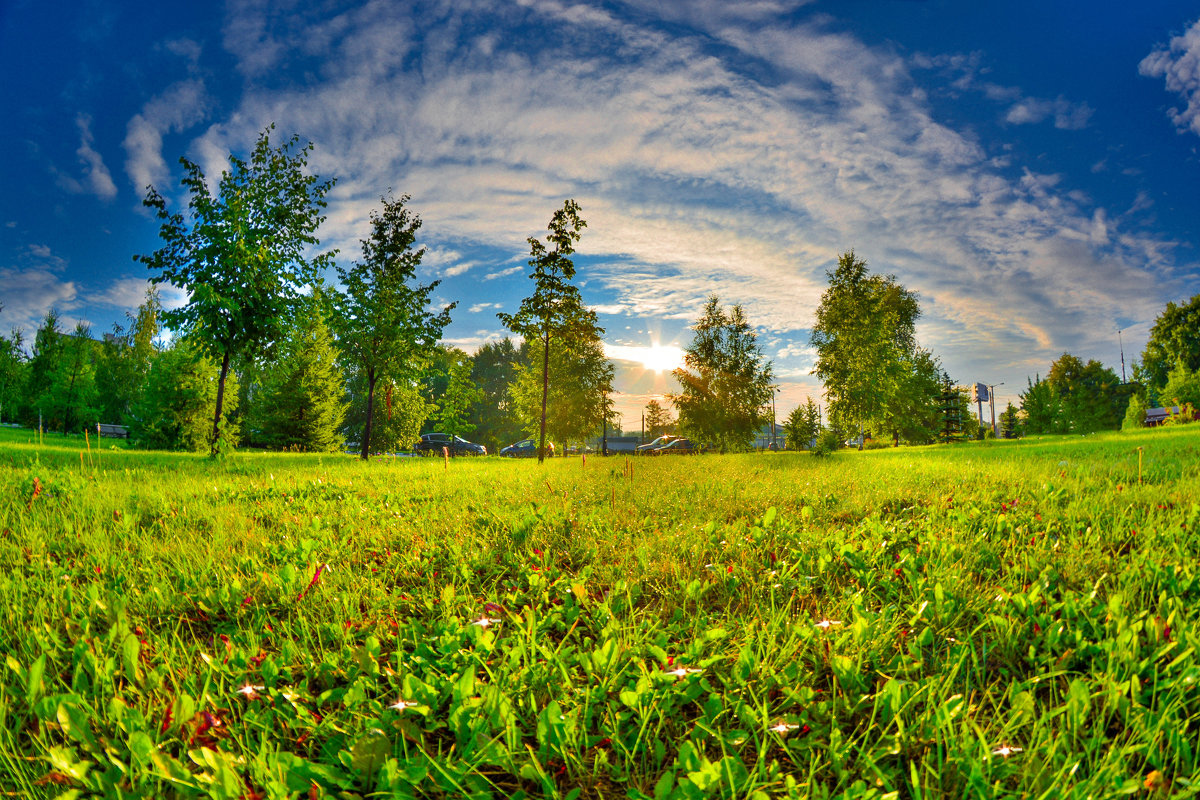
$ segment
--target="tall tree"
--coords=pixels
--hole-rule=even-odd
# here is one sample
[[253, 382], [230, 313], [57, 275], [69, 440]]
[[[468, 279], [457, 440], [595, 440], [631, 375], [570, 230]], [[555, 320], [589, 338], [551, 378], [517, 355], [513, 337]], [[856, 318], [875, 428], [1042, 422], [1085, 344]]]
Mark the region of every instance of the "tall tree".
[[362, 416], [364, 427], [361, 439], [361, 459], [368, 460], [371, 450], [376, 385], [382, 377], [392, 384], [407, 387], [415, 381], [424, 362], [436, 346], [456, 304], [451, 304], [437, 313], [428, 310], [430, 297], [440, 281], [415, 286], [416, 271], [426, 251], [424, 247], [415, 247], [416, 235], [422, 221], [405, 206], [411, 197], [403, 195], [398, 198], [382, 197], [382, 211], [371, 213], [371, 235], [362, 241], [362, 260], [354, 262], [350, 268], [337, 270], [344, 288], [337, 300], [336, 328], [343, 353], [365, 382], [365, 408]]
[[20, 403], [24, 393], [27, 365], [23, 349], [23, 335], [19, 329], [14, 329], [10, 337], [0, 336], [0, 423], [6, 418], [11, 421], [17, 418]]
[[308, 255], [319, 243], [316, 232], [324, 218], [325, 196], [334, 184], [304, 172], [312, 143], [299, 147], [296, 135], [276, 148], [268, 140], [273, 125], [262, 132], [247, 162], [233, 154], [213, 193], [199, 165], [181, 157], [185, 173], [181, 183], [189, 195], [188, 214], [169, 212], [166, 199], [151, 185], [143, 204], [155, 211], [164, 245], [152, 254], [134, 257], [155, 271], [154, 284], [168, 283], [186, 290], [191, 298], [185, 306], [163, 313], [164, 323], [193, 336], [220, 365], [209, 452], [215, 456], [220, 448], [226, 382], [232, 359], [245, 352], [265, 349], [277, 343], [302, 296], [302, 289], [312, 283], [332, 261], [333, 254]]
[[703, 444], [714, 444], [723, 451], [744, 449], [749, 445], [755, 433], [769, 418], [768, 408], [772, 397], [773, 368], [757, 344], [757, 336], [748, 322], [740, 305], [734, 305], [728, 312], [721, 308], [718, 296], [712, 295], [706, 304], [700, 318], [692, 328], [695, 336], [684, 352], [684, 365], [672, 371], [681, 388], [668, 396], [678, 413], [678, 427], [685, 434]]
[[1059, 398], [1064, 419], [1056, 426], [1063, 432], [1086, 433], [1119, 428], [1131, 393], [1121, 385], [1115, 371], [1094, 360], [1085, 363], [1069, 353], [1065, 353], [1051, 365], [1047, 379]]
[[54, 377], [63, 354], [66, 334], [60, 329], [57, 310], [50, 309], [35, 334], [31, 357], [25, 371], [25, 400], [22, 423], [34, 428], [49, 418], [52, 413], [52, 393]]
[[162, 309], [157, 288], [152, 285], [147, 289], [144, 302], [138, 307], [136, 314], [127, 314], [129, 328], [114, 323], [112, 333], [105, 336], [102, 342], [96, 380], [100, 398], [100, 409], [102, 421], [117, 423], [126, 423], [140, 394], [144, 388], [151, 361], [156, 352], [154, 341], [159, 334]]
[[659, 403], [657, 399], [651, 399], [647, 404], [644, 412], [647, 437], [653, 439], [668, 433], [674, 428], [675, 421], [671, 416], [669, 410]]
[[1169, 302], [1156, 320], [1142, 355], [1139, 376], [1143, 379], [1151, 393], [1151, 399], [1166, 404], [1170, 399], [1158, 396], [1167, 384], [1169, 374], [1181, 361], [1188, 370], [1200, 371], [1200, 294], [1196, 294], [1185, 306]]
[[[612, 416], [611, 394], [614, 368], [604, 352], [595, 313], [588, 309], [580, 308], [575, 311], [578, 318], [567, 323], [572, 335], [559, 340], [548, 360], [543, 355], [543, 342], [535, 339], [529, 347], [531, 357], [527, 363], [516, 368], [516, 380], [511, 390], [513, 403], [529, 434], [557, 439], [566, 446], [567, 442], [580, 442], [600, 430], [605, 419]], [[554, 377], [547, 393], [544, 377], [546, 367]]]
[[345, 382], [339, 363], [333, 335], [327, 322], [328, 311], [325, 293], [319, 287], [304, 304], [296, 322], [278, 349], [278, 357], [262, 371], [261, 383], [254, 395], [254, 403], [247, 413], [247, 423], [260, 443], [269, 447], [314, 452], [330, 452], [340, 449], [343, 440], [340, 431], [346, 411]]
[[1066, 432], [1069, 423], [1067, 417], [1064, 413], [1060, 397], [1052, 384], [1038, 375], [1034, 380], [1027, 379], [1027, 390], [1020, 395], [1025, 431], [1030, 434], [1059, 433]]
[[[571, 258], [586, 222], [580, 216], [580, 206], [573, 200], [568, 200], [554, 214], [549, 224], [545, 243], [534, 237], [529, 237], [530, 257], [528, 262], [534, 271], [528, 276], [536, 282], [533, 294], [523, 300], [516, 314], [498, 313], [499, 320], [511, 331], [523, 337], [532, 346], [535, 341], [540, 342], [541, 370], [541, 401], [538, 460], [540, 464], [545, 456], [546, 430], [546, 411], [551, 381], [550, 364], [552, 345], [561, 339], [568, 343], [573, 339], [582, 339], [589, 333], [578, 288], [571, 283], [576, 271]], [[604, 332], [592, 325], [592, 329]]]
[[875, 275], [868, 272], [866, 263], [851, 251], [840, 256], [836, 267], [827, 273], [829, 284], [821, 299], [810, 341], [819, 353], [814, 372], [821, 380], [830, 399], [830, 416], [849, 426], [861, 426], [891, 432], [898, 443], [900, 436], [924, 442], [937, 434], [937, 399], [940, 393], [939, 369], [935, 357], [917, 346], [914, 325], [920, 314], [918, 295], [902, 287], [893, 275]]

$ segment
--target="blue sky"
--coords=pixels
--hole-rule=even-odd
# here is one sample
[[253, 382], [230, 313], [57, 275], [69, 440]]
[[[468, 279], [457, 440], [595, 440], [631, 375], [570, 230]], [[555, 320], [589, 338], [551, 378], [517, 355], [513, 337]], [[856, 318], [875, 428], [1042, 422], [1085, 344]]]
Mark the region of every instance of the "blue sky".
[[208, 12], [206, 4], [80, 2], [55, 4], [9, 0], [0, 7], [0, 304], [0, 328], [33, 330], [50, 307], [103, 333], [140, 302], [149, 274], [131, 257], [157, 248], [157, 227], [139, 203], [149, 182], [180, 205], [178, 157], [186, 155], [217, 176], [229, 152], [244, 153], [267, 124], [314, 142], [313, 170], [338, 179], [321, 237], [344, 263], [354, 258], [383, 192], [408, 193], [424, 222], [427, 278], [441, 278], [439, 300], [460, 302], [446, 339], [468, 349], [505, 334], [494, 314], [513, 310], [528, 290], [525, 237], [539, 234], [564, 198], [577, 198], [588, 222], [577, 261], [584, 298], [598, 310], [618, 365], [618, 407], [630, 425], [648, 398], [669, 388], [663, 376], [640, 369], [637, 359], [652, 343], [686, 345], [689, 326], [711, 292], [744, 306], [780, 376], [780, 416], [811, 395], [821, 400], [807, 339], [828, 268], [849, 248], [920, 295], [924, 314], [917, 333], [958, 382], [997, 382], [1004, 402], [1064, 351], [1120, 369], [1117, 330], [1122, 329], [1127, 363], [1139, 354], [1151, 323], [1168, 300], [1186, 300], [1200, 290], [1200, 7], [1186, 2], [964, 3], [953, 0], [840, 0], [836, 2], [681, 0], [456, 0], [452, 2], [299, 3], [235, 0]]

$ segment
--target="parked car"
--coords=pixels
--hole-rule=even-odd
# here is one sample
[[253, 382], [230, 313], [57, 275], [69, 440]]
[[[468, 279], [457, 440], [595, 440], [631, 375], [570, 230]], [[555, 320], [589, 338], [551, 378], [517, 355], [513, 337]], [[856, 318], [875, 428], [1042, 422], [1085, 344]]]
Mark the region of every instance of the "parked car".
[[422, 435], [415, 448], [416, 452], [423, 455], [436, 455], [441, 453], [443, 448], [448, 448], [451, 455], [455, 456], [472, 455], [486, 455], [486, 448], [482, 445], [467, 441], [458, 436], [442, 433], [428, 433]]
[[638, 446], [635, 451], [635, 455], [644, 455], [653, 450], [668, 444], [672, 441], [681, 438], [674, 435], [663, 435], [648, 443]]
[[537, 456], [537, 445], [535, 441], [531, 439], [524, 439], [501, 449], [498, 454], [502, 457], [513, 458], [532, 458]]
[[647, 451], [647, 455], [657, 456], [666, 455], [687, 455], [698, 454], [704, 451], [702, 446], [695, 444], [688, 439], [684, 438], [678, 438], [653, 450]]

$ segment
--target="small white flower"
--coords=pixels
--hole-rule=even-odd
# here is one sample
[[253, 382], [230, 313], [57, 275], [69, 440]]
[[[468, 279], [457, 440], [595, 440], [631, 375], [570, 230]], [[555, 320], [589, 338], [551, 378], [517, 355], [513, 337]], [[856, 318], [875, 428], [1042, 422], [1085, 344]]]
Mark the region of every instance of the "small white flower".
[[786, 734], [799, 729], [801, 725], [783, 722], [780, 722], [768, 729], [769, 731], [781, 734]]
[[471, 622], [470, 625], [480, 627], [486, 629], [492, 625], [500, 623], [503, 620], [495, 618], [482, 617], [479, 619]]
[[245, 696], [250, 699], [254, 699], [258, 697], [258, 692], [265, 690], [265, 686], [258, 686], [246, 684], [237, 689], [237, 693]]
[[819, 622], [815, 623], [816, 627], [826, 630], [834, 626], [839, 626], [843, 624], [842, 621], [834, 620], [824, 619]]
[[992, 754], [996, 756], [1007, 757], [1018, 753], [1023, 752], [1023, 748], [1008, 745], [1004, 745], [993, 750]]
[[703, 670], [683, 667], [679, 667], [664, 674], [678, 678], [693, 674], [697, 674], [703, 672]]
[[408, 708], [412, 708], [420, 705], [415, 701], [401, 699], [387, 707], [395, 710], [402, 711]]

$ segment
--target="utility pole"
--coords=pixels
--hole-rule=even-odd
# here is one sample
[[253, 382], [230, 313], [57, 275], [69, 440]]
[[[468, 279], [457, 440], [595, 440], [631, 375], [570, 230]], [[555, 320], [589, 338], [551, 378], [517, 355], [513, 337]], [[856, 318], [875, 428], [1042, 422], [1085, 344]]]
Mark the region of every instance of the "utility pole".
[[1126, 378], [1125, 361], [1123, 351], [1123, 343], [1121, 335], [1122, 331], [1118, 328], [1118, 333], [1120, 349], [1120, 354], [1122, 370], [1122, 385], [1127, 382]]
[[777, 387], [774, 390], [772, 397], [772, 447], [777, 450], [776, 427], [776, 399], [775, 395], [780, 391]]

